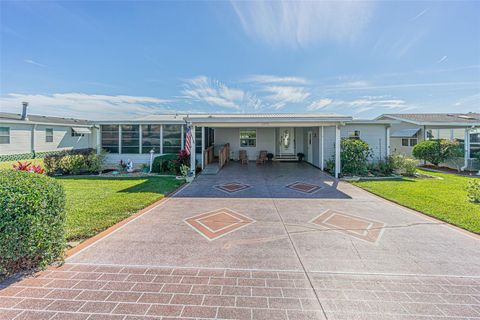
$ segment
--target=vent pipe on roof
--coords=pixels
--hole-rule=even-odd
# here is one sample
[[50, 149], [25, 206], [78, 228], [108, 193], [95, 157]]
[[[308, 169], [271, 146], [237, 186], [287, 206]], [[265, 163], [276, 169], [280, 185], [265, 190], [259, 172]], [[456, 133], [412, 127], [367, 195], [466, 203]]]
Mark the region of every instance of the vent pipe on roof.
[[22, 102], [22, 107], [23, 105], [22, 111], [21, 120], [28, 120], [27, 112], [28, 102]]

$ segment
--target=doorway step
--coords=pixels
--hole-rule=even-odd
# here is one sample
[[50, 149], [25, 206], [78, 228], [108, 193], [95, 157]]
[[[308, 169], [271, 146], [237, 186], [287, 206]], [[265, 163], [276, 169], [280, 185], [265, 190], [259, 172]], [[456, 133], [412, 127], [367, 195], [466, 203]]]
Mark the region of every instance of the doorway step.
[[282, 154], [284, 155], [277, 155], [272, 159], [275, 161], [291, 162], [295, 162], [298, 161], [298, 157], [297, 156], [292, 154], [293, 155], [288, 155]]

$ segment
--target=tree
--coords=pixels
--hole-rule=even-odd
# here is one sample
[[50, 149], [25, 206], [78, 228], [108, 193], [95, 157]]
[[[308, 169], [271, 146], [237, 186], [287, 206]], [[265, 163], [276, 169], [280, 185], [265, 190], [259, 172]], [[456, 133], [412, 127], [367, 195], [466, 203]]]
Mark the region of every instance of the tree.
[[413, 151], [413, 156], [418, 159], [424, 160], [429, 162], [436, 166], [444, 162], [453, 158], [462, 156], [462, 150], [459, 143], [455, 141], [451, 140], [440, 139], [438, 140], [429, 140], [423, 141], [414, 146]]

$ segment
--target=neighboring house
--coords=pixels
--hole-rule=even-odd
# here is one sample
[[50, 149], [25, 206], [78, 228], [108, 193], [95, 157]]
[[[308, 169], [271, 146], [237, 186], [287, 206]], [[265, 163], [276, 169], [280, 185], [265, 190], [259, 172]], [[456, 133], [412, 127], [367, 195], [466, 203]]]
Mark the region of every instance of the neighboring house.
[[35, 155], [40, 155], [56, 151], [75, 149], [82, 149], [95, 147], [95, 134], [92, 122], [83, 120], [35, 115], [27, 115], [27, 105], [24, 103], [22, 114], [6, 113], [0, 112], [0, 159], [12, 159], [29, 158]]
[[464, 148], [464, 156], [459, 162], [446, 164], [458, 168], [472, 170], [478, 170], [480, 153], [480, 113], [421, 113], [413, 114], [384, 114], [376, 118], [378, 120], [395, 120], [399, 123], [393, 123], [391, 129], [390, 142], [392, 154], [400, 154], [408, 156], [412, 156], [413, 147], [420, 141], [432, 139], [447, 139], [459, 141]]
[[[352, 117], [333, 114], [213, 114], [171, 115], [153, 115], [138, 119], [118, 121], [113, 120], [96, 122], [100, 127], [97, 136], [97, 147], [108, 151], [107, 161], [114, 163], [129, 159], [136, 163], [148, 163], [150, 159], [150, 152], [153, 148], [155, 154], [176, 153], [185, 146], [185, 133], [188, 125], [195, 133], [191, 142], [192, 150], [196, 150], [196, 161], [203, 169], [209, 162], [207, 153], [212, 151], [216, 156], [225, 144], [229, 144], [230, 158], [238, 160], [239, 150], [246, 150], [249, 160], [255, 160], [261, 150], [274, 154], [276, 160], [296, 160], [298, 153], [304, 153], [306, 161], [322, 169], [328, 160], [335, 160], [336, 164], [335, 173], [337, 177], [340, 172], [340, 139], [344, 137], [358, 138], [367, 142], [373, 150], [373, 161], [379, 161], [389, 155], [389, 126], [397, 121], [389, 120], [353, 120]], [[191, 170], [196, 164], [192, 156]]]

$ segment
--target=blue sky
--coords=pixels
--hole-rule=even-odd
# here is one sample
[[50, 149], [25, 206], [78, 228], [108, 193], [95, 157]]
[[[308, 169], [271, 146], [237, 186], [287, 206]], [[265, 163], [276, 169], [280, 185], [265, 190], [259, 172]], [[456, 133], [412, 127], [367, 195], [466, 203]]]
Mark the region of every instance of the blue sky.
[[0, 1], [0, 111], [19, 112], [22, 101], [30, 101], [30, 113], [97, 119], [135, 117], [154, 113], [177, 112], [318, 112], [347, 114], [359, 118], [370, 118], [383, 113], [406, 112], [457, 112], [480, 111], [480, 5], [479, 1], [325, 2], [204, 2], [128, 2], [124, 1], [46, 2]]

